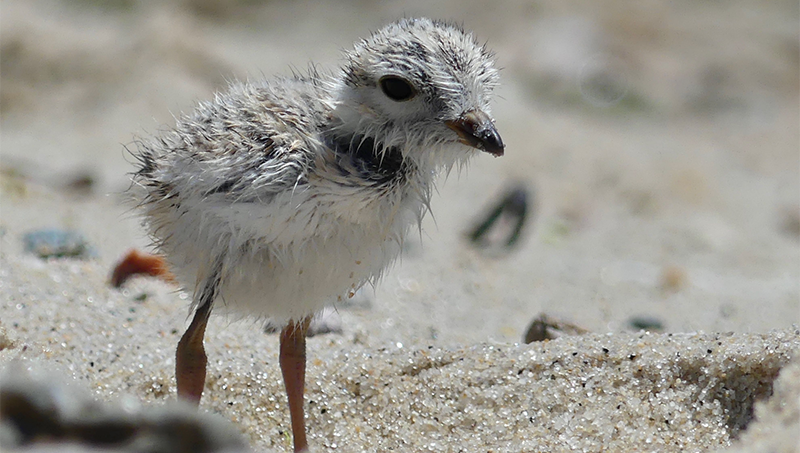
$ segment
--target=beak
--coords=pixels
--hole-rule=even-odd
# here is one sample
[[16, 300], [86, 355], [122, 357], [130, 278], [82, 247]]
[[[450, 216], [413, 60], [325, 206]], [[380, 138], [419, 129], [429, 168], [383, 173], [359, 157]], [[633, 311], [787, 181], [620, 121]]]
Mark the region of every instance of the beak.
[[473, 110], [463, 114], [459, 119], [446, 121], [445, 125], [457, 133], [462, 143], [486, 152], [498, 157], [503, 155], [505, 146], [491, 119], [487, 114], [480, 110]]

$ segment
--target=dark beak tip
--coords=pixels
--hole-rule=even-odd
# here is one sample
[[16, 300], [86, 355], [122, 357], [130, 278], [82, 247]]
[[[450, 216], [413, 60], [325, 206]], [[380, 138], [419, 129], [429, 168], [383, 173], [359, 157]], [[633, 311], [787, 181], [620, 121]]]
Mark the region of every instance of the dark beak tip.
[[462, 143], [488, 153], [496, 157], [504, 156], [505, 146], [490, 117], [480, 110], [468, 112], [457, 120], [446, 122], [446, 125], [457, 133], [460, 138]]
[[481, 142], [483, 146], [483, 150], [496, 157], [500, 157], [504, 155], [505, 145], [496, 130], [492, 129], [491, 133], [483, 140]]

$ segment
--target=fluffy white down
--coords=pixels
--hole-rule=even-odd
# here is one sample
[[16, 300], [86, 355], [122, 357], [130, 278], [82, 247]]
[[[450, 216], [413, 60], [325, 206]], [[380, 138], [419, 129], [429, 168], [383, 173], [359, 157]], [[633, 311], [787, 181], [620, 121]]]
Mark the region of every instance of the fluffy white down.
[[250, 316], [282, 323], [312, 315], [341, 298], [348, 297], [366, 283], [376, 280], [400, 253], [404, 236], [413, 225], [418, 225], [425, 208], [424, 197], [408, 188], [382, 194], [362, 187], [347, 189], [322, 179], [296, 191], [279, 194], [269, 202], [222, 202], [198, 195], [181, 201], [185, 210], [166, 209], [156, 204], [150, 206], [150, 217], [160, 218], [161, 249], [168, 258], [170, 266], [184, 287], [198, 291], [209, 273], [216, 257], [223, 257], [221, 285], [214, 311], [238, 317]]

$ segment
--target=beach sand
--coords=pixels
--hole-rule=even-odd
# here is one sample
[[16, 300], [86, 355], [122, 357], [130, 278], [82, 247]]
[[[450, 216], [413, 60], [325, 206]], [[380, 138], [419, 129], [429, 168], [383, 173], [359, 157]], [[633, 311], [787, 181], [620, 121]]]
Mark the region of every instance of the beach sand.
[[[309, 60], [330, 67], [354, 40], [396, 17], [420, 15], [460, 20], [496, 51], [504, 80], [493, 112], [508, 150], [502, 159], [479, 155], [467, 170], [443, 179], [421, 235], [412, 235], [403, 256], [378, 285], [336, 305], [343, 332], [309, 338], [307, 407], [310, 442], [318, 451], [710, 451], [800, 451], [800, 395], [797, 356], [800, 345], [800, 51], [796, 2], [774, 2], [756, 9], [746, 2], [638, 6], [621, 0], [590, 6], [577, 2], [508, 3], [490, 12], [479, 2], [415, 2], [357, 3], [173, 1], [66, 2], [3, 1], [0, 23], [0, 368], [28, 369], [98, 400], [101, 406], [135, 415], [174, 401], [174, 348], [188, 322], [188, 294], [153, 278], [135, 278], [118, 291], [107, 283], [114, 265], [130, 248], [147, 249], [149, 243], [133, 209], [122, 200], [132, 166], [124, 147], [135, 147], [135, 138], [156, 131], [233, 78], [260, 77], [305, 67]], [[255, 322], [213, 318], [208, 333], [209, 377], [201, 410], [230, 423], [254, 451], [289, 450], [288, 415], [277, 361], [277, 337]], [[517, 248], [475, 247], [465, 237], [469, 230], [507, 188], [517, 183], [528, 189], [531, 213]], [[50, 227], [82, 233], [93, 250], [84, 258], [40, 258], [25, 250], [23, 236]], [[528, 345], [520, 344], [529, 323], [542, 312], [592, 332]], [[654, 320], [659, 332], [638, 332], [632, 318]]]

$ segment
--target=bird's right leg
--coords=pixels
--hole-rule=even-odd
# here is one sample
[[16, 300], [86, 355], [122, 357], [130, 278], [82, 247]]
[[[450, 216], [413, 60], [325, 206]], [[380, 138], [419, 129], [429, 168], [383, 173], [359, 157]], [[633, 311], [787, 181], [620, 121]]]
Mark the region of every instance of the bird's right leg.
[[205, 383], [207, 359], [203, 345], [203, 339], [212, 304], [206, 304], [198, 308], [192, 321], [178, 344], [176, 355], [176, 376], [178, 396], [197, 405], [200, 401]]
[[207, 278], [199, 297], [197, 310], [191, 323], [179, 342], [176, 353], [176, 376], [178, 396], [197, 405], [200, 401], [205, 383], [207, 359], [203, 344], [205, 330], [219, 286], [221, 266], [217, 265], [212, 272], [212, 275]]

